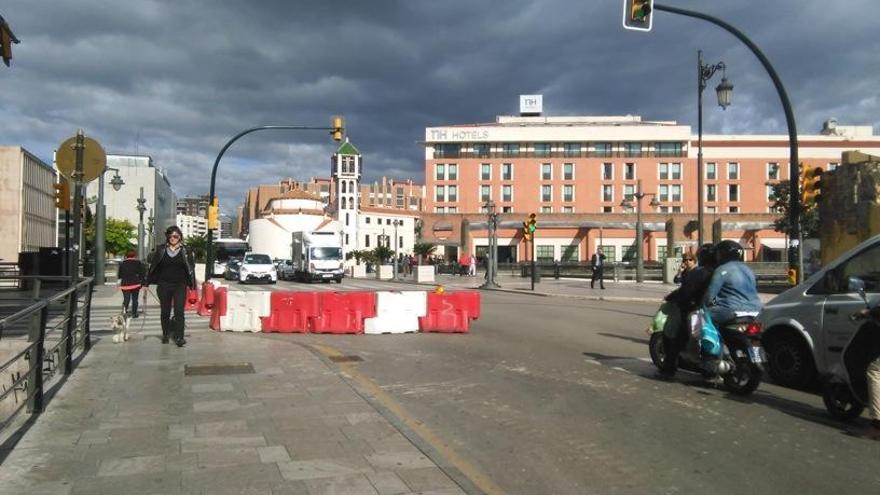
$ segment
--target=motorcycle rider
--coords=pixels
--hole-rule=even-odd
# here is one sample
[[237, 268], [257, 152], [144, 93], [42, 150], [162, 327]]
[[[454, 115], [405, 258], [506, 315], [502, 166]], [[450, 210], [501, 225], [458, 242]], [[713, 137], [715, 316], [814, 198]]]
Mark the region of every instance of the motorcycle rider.
[[743, 262], [743, 249], [740, 244], [732, 240], [723, 240], [716, 245], [715, 250], [717, 266], [714, 271], [703, 299], [703, 304], [707, 309], [715, 325], [719, 328], [739, 316], [750, 315], [757, 315], [762, 306], [758, 295], [755, 277], [753, 273]]
[[681, 277], [681, 286], [667, 295], [664, 300], [674, 303], [679, 310], [680, 316], [674, 336], [668, 335], [664, 329], [663, 341], [665, 356], [660, 374], [665, 377], [671, 377], [676, 373], [678, 356], [689, 340], [688, 315], [699, 307], [712, 275], [715, 262], [715, 254], [714, 247], [710, 242], [701, 246], [696, 255], [687, 254], [683, 255], [683, 263], [692, 264], [696, 261], [696, 266], [685, 270]]

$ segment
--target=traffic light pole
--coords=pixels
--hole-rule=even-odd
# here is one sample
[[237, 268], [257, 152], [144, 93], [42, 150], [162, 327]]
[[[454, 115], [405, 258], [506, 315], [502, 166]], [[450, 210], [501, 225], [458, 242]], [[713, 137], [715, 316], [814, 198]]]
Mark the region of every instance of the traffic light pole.
[[[785, 114], [789, 137], [790, 168], [789, 181], [791, 194], [789, 196], [789, 241], [788, 258], [789, 268], [797, 269], [797, 282], [802, 281], [803, 274], [799, 267], [802, 247], [800, 240], [800, 218], [801, 208], [800, 199], [797, 193], [799, 172], [797, 130], [793, 111], [788, 97], [781, 80], [772, 65], [760, 49], [752, 41], [736, 28], [721, 19], [698, 12], [654, 3], [654, 10], [663, 11], [704, 20], [714, 24], [724, 29], [733, 35], [747, 46], [759, 60], [772, 80], [780, 98]], [[700, 197], [704, 191], [700, 191]]]
[[[224, 154], [231, 145], [240, 138], [251, 133], [262, 130], [316, 130], [335, 131], [338, 129], [331, 127], [303, 126], [260, 126], [244, 130], [229, 140], [223, 147], [216, 158], [212, 169], [209, 196], [209, 204], [213, 205], [216, 195], [216, 176], [218, 167], [221, 159]], [[206, 256], [205, 281], [209, 280], [213, 274], [214, 270], [213, 235], [213, 229], [209, 228], [207, 235]]]
[[80, 236], [82, 229], [81, 213], [82, 211], [82, 189], [83, 167], [84, 135], [82, 129], [77, 129], [75, 144], [75, 166], [72, 183], [74, 188], [74, 202], [73, 209], [74, 229], [73, 238], [75, 239], [73, 249], [67, 253], [69, 260], [71, 286], [75, 286], [79, 280], [79, 262], [80, 252], [82, 248]]

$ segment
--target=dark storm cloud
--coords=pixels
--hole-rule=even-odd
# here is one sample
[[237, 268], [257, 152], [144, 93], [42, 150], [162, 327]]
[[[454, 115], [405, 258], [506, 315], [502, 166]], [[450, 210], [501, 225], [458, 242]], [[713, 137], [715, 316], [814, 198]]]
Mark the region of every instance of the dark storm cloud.
[[[426, 126], [493, 121], [496, 115], [516, 114], [519, 94], [543, 93], [546, 115], [640, 115], [647, 120], [674, 120], [694, 126], [696, 118], [696, 49], [703, 49], [707, 62], [724, 61], [735, 88], [733, 106], [723, 112], [714, 105], [714, 78], [705, 94], [705, 133], [786, 133], [784, 119], [773, 84], [753, 55], [735, 38], [707, 22], [657, 12], [652, 33], [633, 33], [621, 29], [621, 1], [399, 1], [301, 2], [138, 1], [82, 0], [77, 2], [14, 2], [1, 8], [22, 43], [14, 48], [13, 68], [0, 71], [2, 83], [0, 143], [21, 144], [48, 161], [55, 146], [81, 126], [112, 152], [139, 152], [152, 155], [159, 166], [167, 169], [178, 195], [206, 193], [211, 164], [225, 141], [244, 128], [267, 124], [328, 125], [332, 114], [345, 114], [351, 139], [366, 157], [366, 181], [386, 176], [423, 180], [423, 150], [419, 145]], [[836, 116], [842, 124], [878, 126], [877, 55], [880, 51], [867, 0], [832, 2], [794, 0], [725, 2], [679, 1], [674, 5], [715, 14], [741, 29], [762, 48], [785, 82], [802, 133], [816, 133], [825, 119]], [[334, 145], [323, 132], [269, 131], [250, 135], [236, 143], [224, 157], [217, 187], [226, 211], [240, 202], [247, 187], [289, 176], [300, 179], [327, 175]]]

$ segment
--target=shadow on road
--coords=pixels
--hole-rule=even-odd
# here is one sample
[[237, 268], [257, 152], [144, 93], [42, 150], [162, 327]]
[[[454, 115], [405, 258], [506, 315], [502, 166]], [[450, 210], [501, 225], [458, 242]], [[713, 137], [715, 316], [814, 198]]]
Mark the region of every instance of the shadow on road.
[[648, 345], [650, 340], [643, 338], [638, 338], [626, 336], [619, 335], [608, 333], [601, 332], [596, 335], [607, 337], [619, 339], [628, 341], [633, 342], [639, 344]]

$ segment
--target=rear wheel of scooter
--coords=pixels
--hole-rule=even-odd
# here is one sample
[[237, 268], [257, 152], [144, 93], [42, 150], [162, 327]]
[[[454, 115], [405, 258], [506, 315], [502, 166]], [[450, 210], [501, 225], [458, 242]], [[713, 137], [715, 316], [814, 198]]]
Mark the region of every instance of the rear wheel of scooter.
[[663, 332], [655, 332], [651, 334], [649, 342], [649, 351], [652, 361], [657, 368], [662, 370], [665, 362], [666, 356], [663, 339]]
[[752, 362], [747, 349], [739, 342], [728, 342], [731, 357], [734, 362], [734, 369], [723, 377], [725, 387], [732, 393], [745, 396], [750, 394], [756, 390], [760, 384], [762, 376], [762, 372], [760, 368]]
[[823, 388], [823, 401], [830, 415], [836, 419], [844, 421], [849, 421], [858, 417], [864, 409], [864, 406], [856, 400], [847, 384], [839, 382], [828, 382]]

